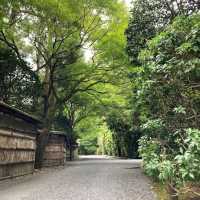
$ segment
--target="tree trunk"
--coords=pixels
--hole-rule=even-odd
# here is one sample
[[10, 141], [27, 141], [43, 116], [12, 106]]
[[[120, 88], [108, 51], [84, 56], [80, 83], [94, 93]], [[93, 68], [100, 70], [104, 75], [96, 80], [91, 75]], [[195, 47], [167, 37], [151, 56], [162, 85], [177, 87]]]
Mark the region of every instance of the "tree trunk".
[[74, 158], [73, 157], [73, 147], [70, 147], [70, 160], [71, 162]]
[[49, 130], [50, 129], [44, 128], [39, 134], [37, 137], [37, 148], [36, 153], [35, 168], [37, 169], [41, 169], [42, 167], [44, 154], [45, 148], [48, 142]]
[[51, 68], [47, 67], [45, 72], [44, 87], [44, 91], [43, 96], [44, 100], [43, 107], [44, 105], [43, 114], [43, 129], [39, 134], [37, 138], [37, 145], [36, 158], [35, 167], [38, 169], [42, 168], [44, 154], [45, 148], [48, 142], [49, 132], [49, 128], [50, 130], [52, 116], [51, 115], [55, 112], [51, 109], [54, 109], [54, 103], [55, 105], [54, 98], [52, 92], [52, 87], [53, 81], [51, 77], [52, 76], [49, 69]]

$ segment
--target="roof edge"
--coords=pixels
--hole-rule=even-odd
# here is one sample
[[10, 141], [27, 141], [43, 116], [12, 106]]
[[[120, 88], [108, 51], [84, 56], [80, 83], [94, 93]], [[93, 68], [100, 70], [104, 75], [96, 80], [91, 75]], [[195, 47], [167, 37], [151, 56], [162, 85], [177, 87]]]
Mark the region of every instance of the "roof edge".
[[26, 121], [29, 122], [40, 124], [42, 124], [42, 121], [40, 120], [35, 116], [29, 114], [25, 112], [14, 107], [7, 104], [2, 101], [0, 101], [0, 112], [3, 112], [8, 114], [12, 114], [17, 117]]

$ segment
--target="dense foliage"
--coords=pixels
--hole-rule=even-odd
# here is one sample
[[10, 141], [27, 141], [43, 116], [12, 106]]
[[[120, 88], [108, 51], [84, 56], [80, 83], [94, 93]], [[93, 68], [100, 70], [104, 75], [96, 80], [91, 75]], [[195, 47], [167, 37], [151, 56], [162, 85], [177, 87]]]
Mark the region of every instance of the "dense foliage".
[[172, 22], [175, 17], [181, 14], [188, 15], [200, 8], [199, 0], [189, 1], [191, 0], [179, 0], [181, 1], [173, 0], [137, 0], [133, 2], [133, 7], [131, 10], [131, 14], [128, 27], [126, 31], [127, 39], [127, 52], [129, 56], [131, 62], [136, 65], [141, 64], [138, 58], [140, 51], [147, 46], [147, 41], [155, 36], [159, 32], [163, 30], [168, 24]]
[[189, 182], [193, 182], [199, 183], [200, 177], [199, 171], [200, 155], [199, 153], [200, 137], [199, 115], [200, 111], [200, 89], [199, 85], [200, 75], [200, 22], [200, 18], [199, 14], [194, 14], [190, 16], [182, 16], [178, 17], [162, 32], [158, 34], [152, 39], [148, 41], [146, 48], [141, 51], [138, 58], [142, 65], [137, 72], [133, 74], [135, 86], [134, 87], [135, 94], [134, 96], [135, 110], [140, 113], [140, 128], [144, 135], [140, 140], [140, 147], [139, 151], [144, 161], [144, 169], [147, 174], [160, 181], [169, 184], [172, 188], [176, 190], [182, 186], [186, 187]]
[[18, 59], [12, 50], [4, 46], [3, 45], [0, 49], [0, 64], [1, 62], [0, 69], [0, 100], [5, 102], [9, 104], [17, 106], [18, 108], [22, 108], [30, 112], [34, 110], [37, 103], [37, 99], [39, 95], [40, 87], [40, 82], [38, 77], [27, 65], [25, 61], [22, 62], [18, 60]]

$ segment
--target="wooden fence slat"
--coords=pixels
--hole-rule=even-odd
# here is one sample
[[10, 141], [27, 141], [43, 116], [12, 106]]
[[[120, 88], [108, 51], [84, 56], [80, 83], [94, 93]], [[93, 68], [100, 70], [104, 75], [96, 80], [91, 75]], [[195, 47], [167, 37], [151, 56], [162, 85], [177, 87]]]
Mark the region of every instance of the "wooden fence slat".
[[31, 161], [35, 160], [35, 152], [33, 151], [23, 151], [19, 150], [21, 151], [12, 150], [6, 151], [8, 150], [1, 150], [0, 153], [0, 163], [3, 162], [16, 162]]
[[65, 137], [64, 135], [50, 134], [49, 140], [47, 145], [45, 149], [44, 158], [43, 167], [47, 167], [54, 166], [64, 165], [65, 161], [66, 161], [66, 157], [65, 152], [66, 154], [65, 145]]
[[33, 173], [34, 169], [35, 158], [36, 142], [36, 137], [32, 137], [23, 133], [19, 132], [14, 132], [9, 129], [8, 130], [2, 129], [0, 129], [0, 180], [6, 179], [7, 178], [21, 176], [27, 174]]
[[[13, 137], [27, 139], [31, 140], [35, 140], [35, 137], [29, 136], [30, 135], [25, 135], [26, 132], [22, 131], [20, 131], [12, 129], [7, 129], [1, 128], [0, 131], [0, 135]], [[30, 133], [28, 134], [32, 134], [34, 133]]]
[[35, 149], [36, 147], [35, 145], [35, 141], [27, 139], [21, 138], [23, 137], [18, 138], [14, 137], [16, 136], [10, 137], [4, 135], [0, 135], [0, 148], [9, 149]]

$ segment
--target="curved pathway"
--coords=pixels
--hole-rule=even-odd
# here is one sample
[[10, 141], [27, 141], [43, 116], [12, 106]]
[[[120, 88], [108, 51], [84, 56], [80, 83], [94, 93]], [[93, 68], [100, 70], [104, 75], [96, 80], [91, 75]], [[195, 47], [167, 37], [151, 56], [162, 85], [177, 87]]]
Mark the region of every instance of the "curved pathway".
[[140, 167], [140, 160], [130, 160], [114, 159], [104, 156], [86, 156], [77, 161], [68, 163], [65, 167], [61, 167], [54, 169], [47, 169], [32, 176], [29, 176], [6, 181], [0, 183], [0, 200], [156, 200], [155, 196], [151, 190], [150, 182], [142, 173]]

